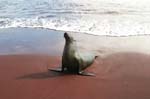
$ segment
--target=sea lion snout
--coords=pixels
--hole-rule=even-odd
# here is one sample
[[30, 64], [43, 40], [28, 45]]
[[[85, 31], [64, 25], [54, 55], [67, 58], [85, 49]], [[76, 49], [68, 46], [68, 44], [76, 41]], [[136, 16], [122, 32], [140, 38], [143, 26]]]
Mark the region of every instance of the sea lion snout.
[[68, 33], [65, 32], [64, 35], [65, 39], [66, 38], [68, 37]]
[[73, 37], [71, 35], [66, 32], [64, 34], [64, 38], [68, 41], [74, 41]]

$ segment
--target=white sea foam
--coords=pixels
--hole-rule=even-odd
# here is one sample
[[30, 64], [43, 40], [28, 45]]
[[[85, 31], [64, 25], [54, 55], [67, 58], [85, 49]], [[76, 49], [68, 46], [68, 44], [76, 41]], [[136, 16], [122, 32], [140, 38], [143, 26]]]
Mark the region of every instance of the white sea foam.
[[150, 1], [148, 0], [131, 0], [133, 1], [127, 0], [81, 0], [36, 0], [1, 0], [0, 3], [0, 28], [19, 27], [45, 28], [52, 29], [68, 31], [81, 32], [98, 35], [120, 36], [137, 35], [150, 34], [150, 9], [149, 5]]

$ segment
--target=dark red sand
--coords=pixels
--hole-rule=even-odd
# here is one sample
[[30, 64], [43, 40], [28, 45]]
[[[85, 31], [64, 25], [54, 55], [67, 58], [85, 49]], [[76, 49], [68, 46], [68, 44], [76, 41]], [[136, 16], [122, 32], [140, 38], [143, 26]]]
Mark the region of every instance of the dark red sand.
[[[104, 58], [97, 58], [96, 62], [86, 71], [89, 71], [95, 73], [96, 77], [83, 76], [68, 74], [61, 74], [46, 70], [48, 68], [52, 68], [57, 67], [61, 65], [61, 60], [60, 53], [54, 55], [48, 54], [49, 55], [41, 54], [23, 54], [19, 53], [19, 54], [0, 55], [0, 99], [150, 99], [150, 55], [139, 53], [132, 52], [120, 53], [115, 53], [108, 56]], [[62, 46], [59, 47], [62, 48]]]

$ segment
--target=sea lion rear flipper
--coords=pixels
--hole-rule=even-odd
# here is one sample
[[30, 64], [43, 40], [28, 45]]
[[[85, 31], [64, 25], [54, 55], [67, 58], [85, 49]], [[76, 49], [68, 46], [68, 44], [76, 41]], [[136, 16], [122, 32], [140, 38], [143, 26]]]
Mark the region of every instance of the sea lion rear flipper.
[[82, 71], [78, 73], [79, 75], [86, 76], [95, 76], [95, 74], [88, 72]]

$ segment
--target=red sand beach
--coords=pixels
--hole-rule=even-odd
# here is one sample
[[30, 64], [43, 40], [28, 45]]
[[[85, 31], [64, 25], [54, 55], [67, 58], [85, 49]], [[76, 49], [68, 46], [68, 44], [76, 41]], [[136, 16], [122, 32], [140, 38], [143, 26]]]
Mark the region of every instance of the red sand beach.
[[150, 47], [148, 46], [150, 42], [150, 37], [148, 36], [117, 37], [96, 36], [84, 34], [79, 35], [78, 33], [72, 34], [77, 41], [78, 47], [84, 51], [88, 51], [93, 52], [98, 54], [99, 56], [91, 67], [86, 70], [95, 73], [95, 77], [83, 76], [68, 74], [61, 74], [53, 72], [47, 70], [47, 68], [53, 68], [61, 66], [61, 56], [63, 49], [64, 43], [63, 32], [56, 31], [50, 30], [39, 29], [17, 28], [13, 28], [11, 29], [2, 29], [0, 32], [0, 90], [0, 99], [150, 99]]

